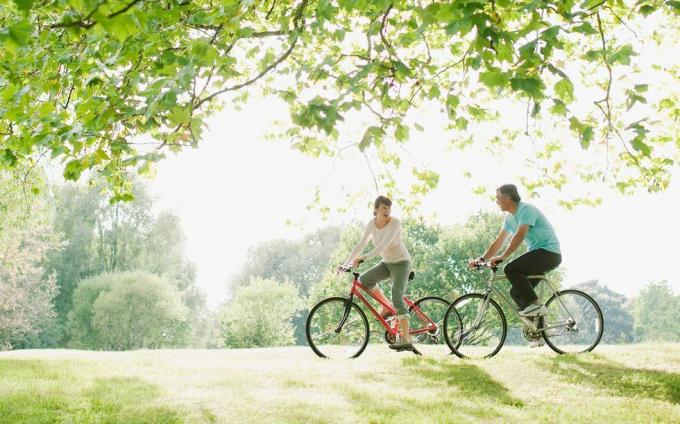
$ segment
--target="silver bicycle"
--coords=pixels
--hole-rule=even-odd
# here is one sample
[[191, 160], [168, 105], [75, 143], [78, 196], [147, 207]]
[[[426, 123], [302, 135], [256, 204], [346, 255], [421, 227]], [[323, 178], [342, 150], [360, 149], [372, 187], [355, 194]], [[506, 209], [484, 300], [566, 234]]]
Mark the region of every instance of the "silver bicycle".
[[494, 298], [499, 299], [522, 321], [524, 337], [530, 341], [537, 341], [543, 338], [546, 344], [557, 353], [576, 353], [592, 351], [600, 341], [603, 333], [603, 315], [599, 306], [591, 297], [582, 291], [571, 289], [561, 290], [543, 274], [527, 276], [532, 281], [541, 280], [536, 287], [539, 299], [545, 299], [544, 295], [549, 297], [545, 303], [548, 313], [544, 316], [529, 318], [519, 316], [519, 310], [514, 301], [504, 294], [496, 287], [496, 283], [508, 279], [504, 274], [497, 274], [497, 267], [486, 263], [477, 265], [477, 269], [489, 269], [489, 278], [485, 293], [471, 293], [461, 296], [452, 303], [446, 312], [443, 329], [446, 342], [453, 353], [462, 358], [486, 358], [494, 356], [502, 347], [507, 334], [507, 322], [504, 312]]

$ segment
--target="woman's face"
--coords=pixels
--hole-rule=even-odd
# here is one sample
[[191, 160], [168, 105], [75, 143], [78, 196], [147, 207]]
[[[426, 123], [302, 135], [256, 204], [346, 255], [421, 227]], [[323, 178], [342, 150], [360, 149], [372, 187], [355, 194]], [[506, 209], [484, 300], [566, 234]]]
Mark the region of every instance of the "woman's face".
[[381, 217], [386, 218], [390, 216], [391, 208], [390, 206], [384, 204], [380, 204], [378, 208], [375, 209], [376, 215], [377, 217]]

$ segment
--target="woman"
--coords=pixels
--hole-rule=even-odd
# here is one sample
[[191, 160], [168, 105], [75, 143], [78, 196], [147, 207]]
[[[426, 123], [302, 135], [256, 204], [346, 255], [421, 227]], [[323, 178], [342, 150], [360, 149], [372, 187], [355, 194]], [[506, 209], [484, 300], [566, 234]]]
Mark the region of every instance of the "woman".
[[[409, 331], [409, 319], [408, 310], [403, 300], [410, 270], [411, 257], [403, 242], [400, 221], [395, 217], [390, 216], [392, 200], [384, 196], [378, 196], [374, 203], [374, 218], [368, 224], [361, 239], [345, 262], [344, 267], [357, 267], [360, 261], [368, 260], [380, 254], [384, 260], [360, 275], [359, 280], [365, 288], [378, 298], [390, 304], [376, 283], [388, 278], [392, 279], [392, 302], [397, 312], [397, 317], [402, 337], [389, 347], [398, 351], [414, 349]], [[359, 255], [367, 245], [370, 239], [376, 248], [365, 255]], [[389, 310], [383, 307], [380, 314], [385, 317], [389, 314]]]

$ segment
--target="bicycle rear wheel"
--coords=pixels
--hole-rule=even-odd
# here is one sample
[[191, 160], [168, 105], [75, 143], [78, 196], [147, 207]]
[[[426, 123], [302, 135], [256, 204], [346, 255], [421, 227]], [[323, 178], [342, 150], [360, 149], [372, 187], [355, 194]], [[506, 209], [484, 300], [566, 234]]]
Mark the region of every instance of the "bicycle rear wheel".
[[347, 299], [340, 297], [332, 297], [323, 300], [314, 306], [309, 313], [306, 324], [306, 336], [309, 345], [318, 356], [331, 359], [348, 358], [355, 358], [362, 354], [368, 343], [369, 337], [369, 330], [368, 321], [363, 311], [352, 301], [347, 317], [342, 326], [340, 326], [345, 313]]
[[444, 318], [449, 307], [450, 302], [440, 297], [432, 296], [428, 296], [417, 300], [414, 304], [418, 309], [411, 307], [409, 311], [410, 321], [410, 329], [412, 336], [413, 343], [418, 345], [420, 351], [436, 353], [448, 353], [449, 351], [443, 336], [443, 328]]
[[494, 356], [502, 347], [507, 333], [507, 324], [505, 316], [500, 307], [493, 299], [489, 299], [485, 310], [481, 313], [484, 306], [486, 296], [478, 293], [470, 293], [460, 297], [452, 303], [446, 313], [444, 324], [445, 340], [451, 350], [458, 356], [462, 358], [486, 358]]
[[543, 337], [549, 347], [558, 353], [578, 353], [592, 351], [597, 345], [601, 339], [604, 325], [602, 312], [596, 302], [587, 294], [577, 290], [566, 290], [555, 293], [546, 303], [548, 313], [543, 319]]

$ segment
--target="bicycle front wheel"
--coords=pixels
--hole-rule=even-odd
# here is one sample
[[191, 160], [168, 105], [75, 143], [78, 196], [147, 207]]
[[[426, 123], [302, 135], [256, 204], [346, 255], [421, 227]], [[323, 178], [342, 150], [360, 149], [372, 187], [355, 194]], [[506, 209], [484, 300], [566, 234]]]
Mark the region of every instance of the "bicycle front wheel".
[[412, 336], [413, 343], [419, 345], [418, 349], [422, 351], [448, 353], [448, 349], [444, 340], [443, 329], [444, 318], [451, 303], [441, 297], [429, 296], [417, 300], [409, 311], [410, 321], [410, 329]]
[[355, 358], [362, 354], [368, 343], [369, 337], [369, 330], [368, 321], [363, 311], [352, 301], [348, 315], [343, 323], [347, 299], [340, 297], [332, 297], [323, 300], [314, 306], [309, 313], [306, 324], [306, 335], [309, 346], [319, 357], [332, 359], [349, 358]]
[[[485, 294], [471, 293], [460, 297], [453, 302], [447, 311], [444, 322], [444, 330], [445, 340], [452, 352], [462, 358], [488, 358], [494, 356], [501, 348], [507, 335], [507, 324], [505, 316], [500, 307], [494, 300], [489, 298], [487, 303]], [[454, 317], [457, 311], [459, 321]]]
[[543, 337], [549, 347], [558, 353], [578, 353], [592, 351], [597, 345], [601, 339], [604, 325], [602, 312], [596, 302], [587, 294], [577, 290], [566, 290], [555, 293], [546, 303], [548, 313], [543, 319]]

